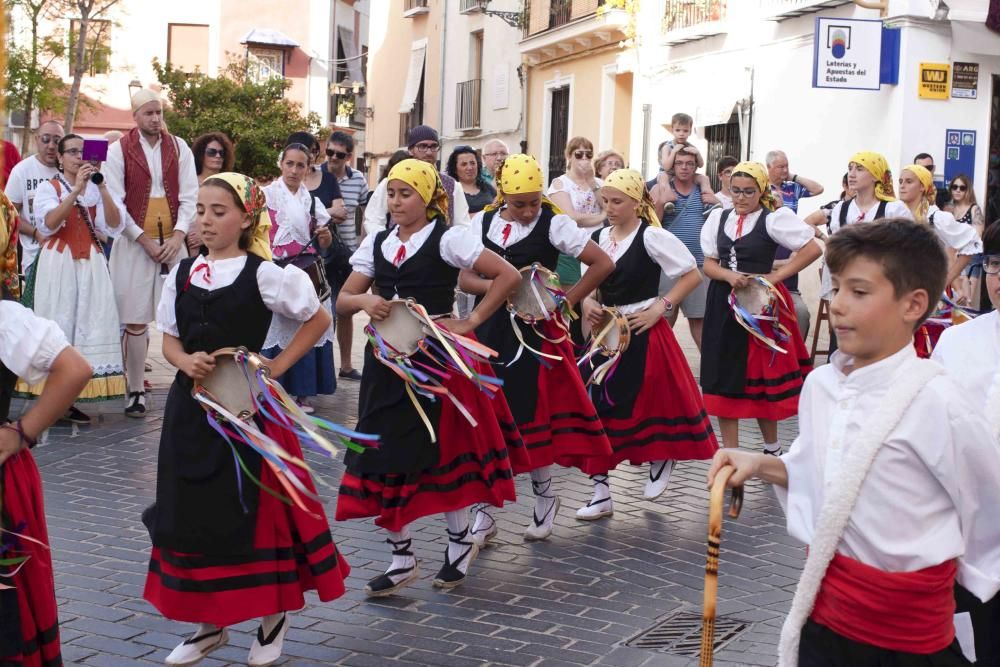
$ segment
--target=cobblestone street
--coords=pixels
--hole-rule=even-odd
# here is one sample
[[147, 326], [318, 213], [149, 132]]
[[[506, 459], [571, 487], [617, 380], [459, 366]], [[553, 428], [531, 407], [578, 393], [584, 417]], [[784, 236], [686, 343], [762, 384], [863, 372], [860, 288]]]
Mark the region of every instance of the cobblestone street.
[[[444, 519], [430, 518], [414, 525], [414, 547], [422, 565], [422, 579], [395, 597], [368, 602], [362, 591], [365, 581], [383, 571], [389, 561], [383, 533], [370, 522], [332, 523], [334, 539], [353, 568], [345, 597], [325, 605], [312, 598], [305, 609], [292, 615], [282, 665], [517, 665], [547, 667], [575, 665], [695, 665], [700, 620], [691, 624], [694, 641], [682, 641], [667, 653], [627, 645], [636, 635], [676, 613], [687, 612], [700, 618], [707, 518], [706, 464], [699, 462], [678, 465], [666, 494], [653, 503], [641, 499], [645, 470], [625, 465], [611, 476], [616, 515], [598, 523], [577, 522], [572, 513], [590, 498], [590, 480], [576, 471], [560, 470], [554, 482], [563, 503], [553, 536], [543, 543], [523, 543], [521, 533], [530, 520], [533, 502], [528, 478], [518, 479], [519, 502], [494, 513], [502, 530], [497, 541], [477, 557], [468, 583], [446, 594], [431, 588], [430, 580], [442, 562], [445, 545]], [[102, 405], [100, 418], [87, 428], [54, 427], [35, 452], [43, 475], [61, 615], [63, 654], [68, 664], [109, 666], [162, 664], [167, 653], [193, 629], [164, 619], [141, 598], [150, 544], [139, 514], [153, 499], [160, 418], [171, 374], [159, 357], [159, 341], [155, 341], [154, 397], [150, 416], [144, 420], [125, 419], [118, 405]], [[786, 533], [779, 507], [766, 484], [750, 484], [741, 517], [724, 525], [718, 615], [739, 622], [739, 633], [717, 650], [716, 665], [773, 665], [778, 635], [805, 553]], [[244, 664], [256, 622], [247, 622], [231, 630], [230, 645], [214, 653], [203, 665]], [[353, 426], [358, 384], [342, 381], [335, 396], [319, 401], [321, 414]], [[335, 486], [343, 466], [317, 463], [318, 470]], [[795, 433], [794, 420], [781, 424], [782, 443], [787, 447]], [[743, 444], [760, 448], [760, 438], [747, 424]], [[333, 516], [333, 497], [328, 494], [327, 515]]]

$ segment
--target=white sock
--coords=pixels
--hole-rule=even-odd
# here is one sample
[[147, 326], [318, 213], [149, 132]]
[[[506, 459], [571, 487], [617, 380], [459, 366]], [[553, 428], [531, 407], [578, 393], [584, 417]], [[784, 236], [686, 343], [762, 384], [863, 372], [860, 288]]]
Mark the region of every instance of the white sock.
[[475, 513], [472, 531], [472, 534], [479, 534], [488, 532], [492, 529], [495, 522], [488, 509], [490, 505], [483, 503], [479, 503], [473, 506], [473, 512]]
[[266, 616], [261, 619], [261, 625], [263, 629], [263, 634], [267, 638], [270, 634], [279, 623], [285, 615], [283, 611], [279, 613]]
[[144, 385], [146, 353], [148, 348], [148, 328], [144, 328], [140, 334], [126, 329], [123, 335], [123, 354], [125, 365], [127, 386], [129, 392], [144, 392]]
[[532, 487], [535, 498], [535, 520], [544, 521], [549, 518], [549, 514], [555, 503], [556, 498], [551, 489], [552, 478], [551, 469], [551, 465], [536, 468], [530, 472], [530, 477], [532, 481]]
[[[401, 569], [405, 570], [413, 568], [416, 564], [416, 560], [410, 548], [410, 539], [408, 526], [404, 526], [400, 532], [388, 531], [388, 541], [395, 551], [390, 565], [386, 571]], [[410, 574], [408, 572], [390, 578], [397, 583]], [[399, 552], [408, 552], [408, 555]]]
[[781, 453], [781, 446], [778, 442], [770, 443], [764, 442], [764, 449], [765, 453], [776, 453], [774, 452]]
[[[460, 510], [445, 512], [449, 536], [448, 547], [448, 561], [455, 564], [471, 547], [471, 540], [468, 534], [469, 522], [469, 516], [468, 507]], [[469, 560], [466, 558], [458, 565], [458, 569], [464, 574], [468, 570]]]
[[590, 476], [594, 481], [594, 495], [591, 503], [592, 505], [606, 500], [610, 497], [609, 478], [608, 474], [596, 474]]
[[649, 475], [650, 481], [656, 481], [660, 479], [664, 471], [664, 468], [669, 464], [670, 460], [655, 460], [650, 462], [650, 466]]
[[195, 633], [191, 637], [198, 637], [219, 631], [222, 627], [213, 624], [201, 623]]

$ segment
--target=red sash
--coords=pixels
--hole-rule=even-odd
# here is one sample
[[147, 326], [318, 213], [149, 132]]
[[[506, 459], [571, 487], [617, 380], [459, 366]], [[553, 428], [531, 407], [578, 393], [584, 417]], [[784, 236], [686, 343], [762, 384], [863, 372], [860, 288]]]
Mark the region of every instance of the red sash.
[[[120, 139], [122, 146], [124, 165], [125, 207], [132, 218], [139, 227], [143, 227], [151, 190], [152, 178], [140, 141], [140, 133], [138, 128], [134, 128]], [[172, 221], [176, 225], [179, 206], [179, 158], [177, 145], [173, 137], [165, 131], [161, 131], [160, 148], [163, 182]]]
[[812, 620], [849, 639], [886, 649], [917, 654], [932, 654], [947, 648], [954, 639], [954, 620], [955, 604], [953, 588], [958, 566], [954, 560], [914, 572], [886, 572], [836, 553], [827, 570], [811, 616]]

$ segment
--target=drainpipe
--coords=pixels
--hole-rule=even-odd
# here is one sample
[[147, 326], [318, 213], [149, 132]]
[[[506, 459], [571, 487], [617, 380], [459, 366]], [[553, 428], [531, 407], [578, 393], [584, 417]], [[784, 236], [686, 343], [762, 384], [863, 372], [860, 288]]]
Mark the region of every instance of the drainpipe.
[[339, 33], [337, 22], [337, 11], [339, 0], [331, 0], [332, 8], [332, 29], [331, 51], [327, 65], [328, 71], [328, 84], [326, 93], [327, 107], [328, 125], [332, 126], [336, 119], [336, 109], [332, 107], [332, 94], [330, 89], [336, 81], [336, 77], [338, 65], [335, 61], [337, 60]]
[[[447, 59], [446, 60], [447, 44], [447, 29], [448, 23], [447, 18], [448, 0], [443, 0], [442, 5], [442, 15], [441, 19], [442, 31], [441, 75], [440, 80], [439, 109], [440, 111], [439, 116], [438, 131], [440, 136], [445, 136], [444, 115], [445, 111], [444, 108]], [[443, 149], [439, 156], [444, 154]]]
[[528, 86], [530, 74], [532, 69], [526, 62], [522, 62], [517, 71], [521, 91], [521, 109], [519, 123], [521, 128], [520, 135], [520, 152], [524, 154], [528, 154], [527, 122], [527, 117], [529, 86]]

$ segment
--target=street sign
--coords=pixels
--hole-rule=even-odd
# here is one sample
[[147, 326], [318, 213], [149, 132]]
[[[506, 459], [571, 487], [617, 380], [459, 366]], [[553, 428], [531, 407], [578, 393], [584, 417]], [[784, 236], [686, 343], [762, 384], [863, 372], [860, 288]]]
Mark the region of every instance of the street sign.
[[949, 99], [949, 73], [950, 65], [946, 63], [919, 63], [918, 97], [926, 99]]
[[954, 62], [954, 66], [951, 95], [954, 98], [977, 99], [978, 89], [979, 63]]
[[816, 17], [814, 40], [813, 87], [820, 88], [879, 90], [882, 53], [882, 22], [878, 20], [851, 19], [828, 17]]
[[944, 168], [945, 183], [948, 183], [959, 174], [964, 174], [973, 180], [975, 175], [976, 130], [947, 129], [946, 134], [946, 146]]

